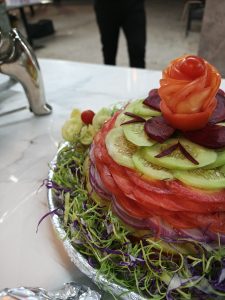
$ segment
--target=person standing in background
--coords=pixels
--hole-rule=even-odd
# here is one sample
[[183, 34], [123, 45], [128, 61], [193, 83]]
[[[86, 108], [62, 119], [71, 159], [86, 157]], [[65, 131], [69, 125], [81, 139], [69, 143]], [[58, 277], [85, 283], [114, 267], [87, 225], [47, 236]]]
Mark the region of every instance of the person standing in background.
[[11, 27], [9, 19], [6, 8], [5, 2], [4, 0], [0, 0], [0, 31], [7, 32], [11, 29]]
[[108, 65], [116, 65], [116, 59], [120, 29], [122, 28], [126, 37], [129, 57], [130, 67], [145, 68], [145, 57], [146, 35], [146, 21], [144, 0], [94, 0], [94, 7], [98, 26], [100, 31], [104, 63]]

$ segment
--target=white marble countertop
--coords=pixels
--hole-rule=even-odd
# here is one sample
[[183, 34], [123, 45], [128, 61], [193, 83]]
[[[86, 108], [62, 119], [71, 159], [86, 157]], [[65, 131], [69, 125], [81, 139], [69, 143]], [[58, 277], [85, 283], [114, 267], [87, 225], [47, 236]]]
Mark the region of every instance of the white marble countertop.
[[[58, 144], [61, 140], [61, 128], [73, 108], [98, 110], [103, 106], [108, 106], [119, 101], [145, 97], [150, 89], [158, 87], [162, 72], [127, 68], [113, 67], [55, 60], [40, 60], [44, 80], [47, 102], [53, 106], [53, 112], [50, 116], [36, 117], [27, 110], [8, 115], [0, 118], [0, 251], [0, 290], [6, 287], [29, 286], [39, 286], [50, 290], [60, 288], [64, 283], [72, 280], [90, 285], [90, 283], [69, 260], [54, 232], [49, 218], [45, 219], [40, 226], [36, 235], [36, 227], [39, 220], [48, 210], [47, 203], [47, 193], [45, 187], [38, 189], [48, 174], [48, 164], [56, 153]], [[18, 83], [12, 89], [0, 93], [0, 113], [6, 109], [15, 108], [29, 104], [21, 87]], [[225, 88], [225, 80], [220, 87]]]

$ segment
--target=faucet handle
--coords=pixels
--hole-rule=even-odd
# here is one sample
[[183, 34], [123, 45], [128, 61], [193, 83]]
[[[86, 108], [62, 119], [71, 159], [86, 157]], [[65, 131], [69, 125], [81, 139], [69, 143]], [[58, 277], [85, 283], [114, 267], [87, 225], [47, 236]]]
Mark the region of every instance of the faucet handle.
[[20, 82], [23, 87], [27, 97], [30, 107], [30, 111], [39, 116], [49, 114], [53, 111], [50, 105], [46, 103], [45, 96], [44, 86], [41, 71], [35, 54], [32, 48], [27, 41], [17, 29], [13, 29], [7, 34], [0, 32], [0, 73], [8, 75], [12, 78]]

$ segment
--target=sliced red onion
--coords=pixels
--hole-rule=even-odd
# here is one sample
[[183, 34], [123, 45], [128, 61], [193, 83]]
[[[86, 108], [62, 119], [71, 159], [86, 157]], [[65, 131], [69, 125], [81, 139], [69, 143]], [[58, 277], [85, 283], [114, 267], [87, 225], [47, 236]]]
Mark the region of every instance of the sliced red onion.
[[177, 143], [175, 144], [174, 144], [161, 152], [154, 157], [159, 158], [164, 157], [169, 155], [173, 152], [178, 148], [179, 148], [179, 144]]
[[135, 119], [140, 121], [141, 122], [145, 122], [145, 119], [142, 117], [136, 114], [129, 112], [125, 112], [124, 114]]
[[142, 218], [136, 218], [128, 214], [120, 204], [116, 201], [115, 197], [113, 197], [112, 202], [112, 208], [113, 210], [120, 219], [126, 224], [134, 228], [139, 229], [149, 229], [148, 223], [147, 225], [146, 223], [146, 219]]
[[211, 241], [213, 240], [208, 236], [208, 234], [207, 233], [203, 233], [200, 229], [193, 228], [195, 229], [179, 229], [179, 233], [181, 236], [181, 238], [184, 238], [199, 241], [197, 242], [202, 242], [207, 243]]
[[217, 245], [219, 240], [221, 245], [222, 244], [225, 245], [225, 234], [221, 234], [210, 231], [209, 231], [206, 233], [210, 240], [211, 239], [213, 241], [217, 242]]
[[187, 159], [193, 163], [193, 164], [198, 165], [199, 163], [185, 148], [180, 142], [178, 142], [179, 148], [181, 152]]
[[89, 155], [90, 160], [92, 164], [95, 164], [94, 147], [94, 144], [92, 143], [90, 148]]
[[135, 123], [145, 122], [145, 120], [143, 121], [144, 120], [134, 119], [136, 118], [129, 120], [125, 122], [121, 123], [121, 125], [123, 125]]
[[172, 136], [172, 135], [175, 131], [175, 129], [166, 123], [164, 118], [161, 116], [156, 116], [158, 117], [154, 117], [146, 121], [145, 126], [144, 124], [144, 129], [147, 135], [152, 139], [160, 143], [162, 143]]
[[103, 183], [97, 170], [93, 164], [91, 162], [89, 170], [89, 180], [92, 187], [95, 192], [102, 198], [107, 200], [111, 200], [112, 199], [112, 195], [106, 188]]
[[160, 238], [172, 241], [174, 241], [179, 237], [176, 231], [172, 229], [169, 225], [165, 225], [158, 217], [140, 218], [136, 218], [127, 213], [125, 209], [117, 202], [116, 198], [114, 198], [112, 202], [113, 206], [113, 210], [120, 219], [126, 224], [134, 228], [139, 229], [146, 229], [150, 230], [152, 234], [151, 236], [154, 237]]
[[[165, 222], [159, 217], [156, 216], [147, 218], [138, 218], [131, 216], [117, 201], [114, 197], [112, 201], [113, 206], [113, 210], [120, 219], [127, 225], [137, 229], [147, 229], [151, 231], [151, 236], [156, 238], [160, 238], [165, 241], [169, 243], [182, 243], [186, 241], [196, 241], [204, 243], [210, 243], [218, 241], [218, 234], [207, 231], [203, 232], [205, 231], [195, 228], [191, 229], [175, 229]], [[225, 244], [225, 235], [220, 235], [220, 240], [221, 244]]]

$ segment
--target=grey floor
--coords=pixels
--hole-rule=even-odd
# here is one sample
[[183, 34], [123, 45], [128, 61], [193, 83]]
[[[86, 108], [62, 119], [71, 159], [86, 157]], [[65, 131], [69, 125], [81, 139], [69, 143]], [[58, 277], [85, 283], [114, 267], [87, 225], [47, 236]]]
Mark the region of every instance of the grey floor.
[[[49, 5], [35, 8], [35, 17], [30, 18], [30, 23], [40, 19], [52, 19], [56, 32], [54, 35], [34, 41], [45, 46], [43, 48], [36, 50], [37, 56], [41, 58], [53, 58], [92, 63], [102, 63], [102, 55], [99, 34], [91, 1], [85, 0], [70, 0], [70, 2], [62, 2], [61, 5]], [[146, 0], [147, 30], [146, 68], [160, 70], [166, 66], [171, 59], [184, 54], [196, 54], [198, 50], [198, 46], [201, 26], [200, 22], [194, 21], [192, 28], [187, 37], [185, 35], [185, 20], [181, 20], [182, 13], [184, 6], [185, 0]], [[124, 66], [128, 66], [128, 58], [125, 38], [121, 31], [117, 60], [117, 65]]]

